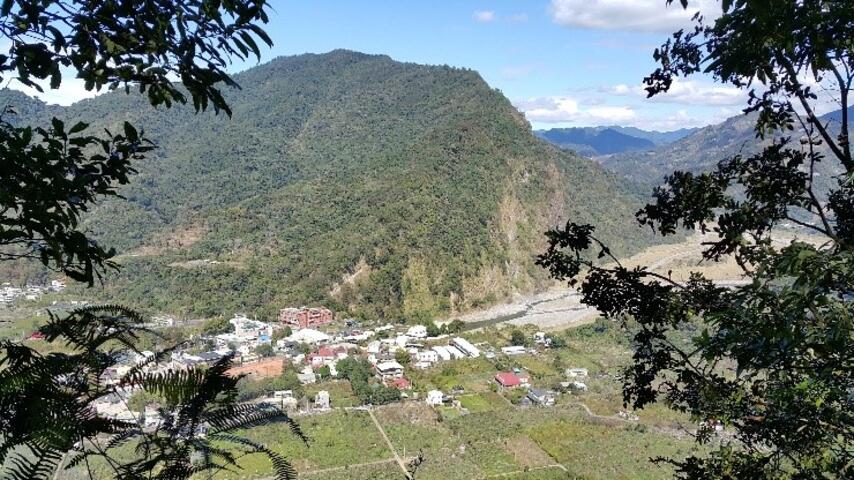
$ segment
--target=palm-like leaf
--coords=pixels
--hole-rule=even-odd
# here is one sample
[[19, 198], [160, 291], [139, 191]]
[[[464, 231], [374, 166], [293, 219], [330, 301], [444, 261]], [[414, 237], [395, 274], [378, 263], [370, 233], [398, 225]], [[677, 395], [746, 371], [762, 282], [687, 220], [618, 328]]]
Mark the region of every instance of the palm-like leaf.
[[[227, 375], [232, 359], [228, 355], [209, 368], [153, 372], [147, 371], [171, 350], [165, 350], [131, 368], [113, 387], [100, 381], [105, 371], [116, 363], [116, 346], [137, 351], [135, 344], [145, 329], [137, 327], [143, 320], [136, 312], [120, 306], [78, 308], [64, 317], [53, 315], [41, 330], [48, 341], [64, 343], [73, 353], [41, 354], [23, 345], [0, 341], [0, 420], [3, 434], [0, 438], [0, 464], [4, 465], [4, 475], [14, 480], [48, 479], [60, 464], [65, 468], [74, 468], [94, 457], [106, 457], [115, 478], [134, 480], [148, 478], [185, 480], [198, 473], [239, 468], [236, 454], [261, 453], [270, 458], [277, 479], [296, 479], [296, 471], [282, 456], [262, 445], [234, 434], [236, 430], [278, 422], [286, 422], [294, 435], [303, 441], [308, 440], [296, 423], [281, 410], [264, 406], [236, 403], [237, 378]], [[119, 388], [145, 391], [163, 399], [162, 424], [153, 430], [143, 428], [139, 423], [114, 420], [97, 415], [91, 402], [117, 392]], [[134, 459], [120, 461], [111, 455], [118, 447], [136, 443]]]

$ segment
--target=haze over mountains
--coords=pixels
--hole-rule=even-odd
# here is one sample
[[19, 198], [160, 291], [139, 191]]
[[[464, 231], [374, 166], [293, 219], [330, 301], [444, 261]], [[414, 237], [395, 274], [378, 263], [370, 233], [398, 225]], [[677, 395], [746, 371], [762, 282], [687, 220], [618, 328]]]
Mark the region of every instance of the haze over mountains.
[[647, 131], [632, 127], [610, 126], [606, 127], [584, 127], [558, 128], [534, 131], [536, 135], [562, 148], [574, 150], [581, 155], [591, 157], [614, 154], [629, 151], [642, 151], [651, 150], [658, 146], [668, 144], [685, 137], [696, 131], [698, 129], [684, 129], [668, 132]]
[[[757, 152], [780, 135], [771, 136], [757, 143], [755, 129], [756, 115], [737, 115], [717, 124], [701, 128], [686, 136], [671, 143], [646, 151], [625, 152], [597, 159], [604, 166], [610, 170], [648, 185], [656, 185], [668, 174], [676, 170], [696, 172], [711, 170], [721, 160], [737, 155], [750, 155]], [[819, 174], [819, 182], [831, 182], [834, 175], [842, 172], [835, 165], [835, 160], [817, 164], [816, 170]], [[841, 118], [840, 110], [821, 116], [822, 121], [827, 124], [830, 132], [835, 136], [839, 130]], [[796, 130], [788, 134], [796, 145], [803, 133]], [[849, 119], [854, 117], [854, 109], [850, 109]], [[854, 127], [850, 119], [848, 124]]]
[[194, 115], [191, 108], [175, 108], [164, 115], [136, 96], [113, 92], [63, 108], [49, 106], [7, 90], [6, 103], [18, 104], [23, 119], [43, 123], [52, 114], [69, 121], [91, 120], [93, 131], [118, 128], [125, 119], [142, 129], [160, 148], [137, 167], [140, 172], [122, 192], [127, 199], [106, 201], [87, 218], [86, 225], [105, 243], [121, 251], [122, 272], [110, 275], [101, 295], [109, 300], [176, 314], [217, 315], [238, 311], [270, 315], [285, 305], [324, 304], [359, 315], [393, 319], [420, 319], [495, 302], [548, 285], [546, 273], [534, 265], [532, 257], [544, 247], [544, 230], [569, 218], [598, 225], [600, 237], [611, 244], [619, 255], [637, 249], [651, 240], [650, 232], [637, 228], [631, 220], [640, 203], [633, 184], [580, 157], [537, 139], [522, 115], [474, 71], [396, 62], [385, 56], [337, 51], [280, 58], [235, 76], [242, 89], [226, 93], [234, 118]]

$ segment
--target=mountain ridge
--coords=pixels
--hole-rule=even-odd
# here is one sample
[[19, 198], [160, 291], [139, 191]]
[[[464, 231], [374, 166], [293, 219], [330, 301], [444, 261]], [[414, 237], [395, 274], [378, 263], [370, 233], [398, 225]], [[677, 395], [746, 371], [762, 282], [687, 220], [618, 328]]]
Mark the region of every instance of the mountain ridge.
[[128, 201], [114, 199], [97, 206], [84, 224], [102, 242], [120, 248], [122, 270], [109, 276], [98, 294], [102, 299], [175, 314], [207, 317], [240, 310], [270, 317], [283, 306], [322, 303], [361, 317], [415, 321], [489, 304], [551, 285], [549, 278], [532, 261], [544, 244], [543, 230], [569, 219], [600, 224], [600, 233], [620, 253], [632, 252], [651, 241], [651, 234], [633, 225], [632, 214], [639, 204], [635, 187], [594, 163], [558, 149], [534, 137], [527, 122], [508, 100], [472, 70], [396, 62], [385, 56], [338, 50], [329, 53], [282, 57], [234, 76], [242, 88], [225, 92], [234, 116], [195, 115], [190, 107], [154, 110], [140, 96], [108, 93], [57, 110], [66, 121], [92, 121], [91, 129], [116, 128], [125, 120], [143, 128], [159, 148], [137, 167], [140, 172], [122, 192]]

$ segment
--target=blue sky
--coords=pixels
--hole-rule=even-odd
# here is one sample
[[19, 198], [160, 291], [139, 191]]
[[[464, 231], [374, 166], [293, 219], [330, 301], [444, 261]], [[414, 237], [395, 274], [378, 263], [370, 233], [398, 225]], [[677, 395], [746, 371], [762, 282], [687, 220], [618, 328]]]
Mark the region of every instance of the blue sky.
[[[266, 27], [276, 45], [264, 53], [262, 62], [281, 55], [324, 52], [338, 48], [388, 55], [397, 60], [431, 64], [445, 64], [477, 70], [490, 85], [501, 90], [528, 118], [535, 128], [614, 124], [664, 130], [714, 123], [737, 113], [744, 100], [743, 92], [713, 84], [710, 79], [696, 78], [676, 84], [673, 94], [651, 101], [645, 99], [640, 85], [644, 76], [655, 68], [651, 53], [676, 27], [688, 25], [689, 14], [674, 6], [665, 8], [665, 0], [517, 0], [345, 1], [317, 0], [305, 1], [273, 0], [270, 24]], [[50, 102], [68, 104], [88, 94], [72, 83], [43, 97]], [[697, 0], [692, 3], [713, 12], [715, 0]], [[233, 66], [235, 72], [255, 65], [255, 61]]]

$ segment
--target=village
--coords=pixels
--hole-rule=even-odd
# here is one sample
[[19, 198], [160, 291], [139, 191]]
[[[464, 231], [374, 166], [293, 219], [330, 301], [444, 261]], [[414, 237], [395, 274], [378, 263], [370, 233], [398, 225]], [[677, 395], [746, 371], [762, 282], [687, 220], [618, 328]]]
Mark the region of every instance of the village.
[[[359, 407], [397, 402], [422, 402], [432, 407], [466, 410], [459, 397], [466, 394], [465, 386], [455, 385], [448, 389], [428, 388], [419, 381], [425, 372], [440, 366], [452, 367], [457, 363], [479, 359], [497, 365], [490, 377], [491, 388], [518, 406], [553, 406], [557, 396], [563, 394], [583, 394], [587, 389], [588, 369], [568, 365], [564, 380], [555, 384], [538, 384], [524, 367], [510, 367], [508, 360], [521, 355], [536, 355], [552, 346], [553, 338], [543, 332], [536, 332], [528, 338], [519, 338], [518, 330], [514, 331], [513, 345], [494, 345], [487, 342], [473, 343], [458, 334], [461, 325], [384, 325], [364, 329], [353, 319], [334, 320], [333, 312], [325, 308], [282, 308], [276, 322], [262, 322], [239, 314], [228, 320], [229, 332], [198, 336], [188, 347], [169, 353], [168, 358], [159, 359], [150, 351], [127, 355], [105, 373], [105, 384], [117, 383], [132, 368], [139, 365], [146, 371], [154, 372], [212, 365], [227, 355], [232, 355], [234, 365], [228, 373], [243, 376], [246, 382], [262, 385], [247, 400], [273, 405], [295, 413], [306, 414], [330, 411], [336, 403], [333, 389], [322, 389], [323, 384], [335, 385], [348, 381], [358, 400], [346, 404]], [[147, 428], [155, 428], [161, 421], [156, 402], [132, 407], [135, 391], [117, 389], [115, 394], [101, 399], [94, 405], [99, 413], [110, 418], [129, 421], [142, 419]], [[169, 318], [161, 318], [149, 325], [164, 327], [172, 326]], [[311, 395], [301, 394], [309, 386], [313, 386]], [[292, 378], [290, 384], [280, 380], [285, 377]], [[449, 327], [457, 333], [448, 333]]]
[[[141, 326], [158, 333], [137, 352], [122, 352], [100, 379], [113, 392], [94, 401], [92, 406], [102, 417], [139, 424], [143, 430], [153, 431], [169, 421], [169, 410], [158, 397], [143, 390], [123, 386], [122, 378], [134, 369], [155, 373], [209, 367], [229, 356], [229, 374], [237, 378], [237, 400], [287, 412], [307, 434], [311, 441], [305, 445], [288, 433], [287, 426], [268, 425], [253, 428], [245, 434], [286, 454], [305, 478], [395, 478], [413, 462], [423, 461], [422, 478], [493, 478], [535, 471], [544, 478], [561, 478], [569, 464], [583, 468], [573, 460], [585, 455], [613, 457], [626, 472], [647, 468], [646, 457], [633, 450], [638, 440], [653, 444], [658, 452], [690, 444], [685, 429], [697, 430], [697, 424], [662, 407], [638, 412], [627, 410], [621, 400], [622, 368], [631, 351], [614, 323], [602, 318], [562, 330], [518, 322], [518, 318], [493, 323], [460, 319], [421, 323], [363, 321], [320, 306], [281, 308], [275, 316], [259, 319], [242, 313], [204, 319], [176, 318], [167, 314], [151, 314]], [[47, 308], [58, 313], [91, 303], [70, 293], [50, 295], [48, 290], [34, 301], [19, 296], [12, 302], [16, 312]], [[44, 317], [34, 315], [27, 331], [24, 326], [8, 330], [37, 349], [52, 349], [38, 328]], [[249, 473], [222, 479], [266, 478], [271, 467], [261, 459], [249, 456], [240, 461]], [[616, 451], [602, 451], [578, 446], [575, 435], [599, 435], [620, 446]], [[178, 340], [163, 344], [162, 337]], [[720, 437], [719, 425], [712, 425]]]

